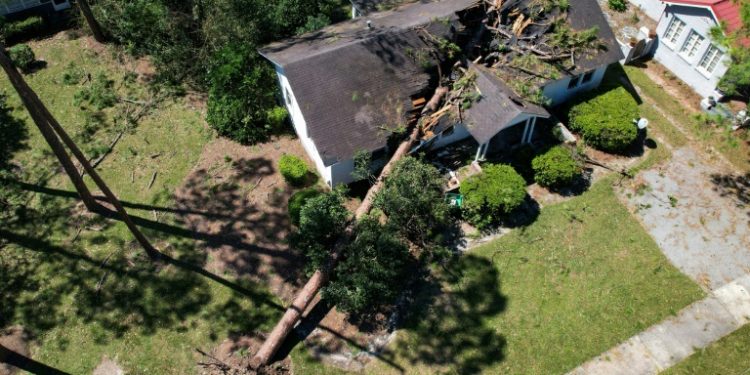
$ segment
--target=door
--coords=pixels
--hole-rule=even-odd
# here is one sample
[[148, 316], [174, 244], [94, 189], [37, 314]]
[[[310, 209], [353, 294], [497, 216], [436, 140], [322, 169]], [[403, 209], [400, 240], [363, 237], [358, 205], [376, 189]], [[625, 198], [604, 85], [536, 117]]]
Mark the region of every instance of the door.
[[69, 8], [71, 7], [69, 0], [53, 0], [53, 5], [55, 10], [57, 11]]

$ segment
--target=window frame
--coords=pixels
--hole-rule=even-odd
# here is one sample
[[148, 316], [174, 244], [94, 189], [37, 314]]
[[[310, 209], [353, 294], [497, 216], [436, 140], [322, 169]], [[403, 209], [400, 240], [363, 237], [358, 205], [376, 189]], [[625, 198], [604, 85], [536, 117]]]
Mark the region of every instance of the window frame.
[[[706, 77], [710, 77], [713, 73], [718, 65], [721, 61], [725, 55], [725, 52], [723, 51], [714, 44], [710, 43], [706, 51], [701, 58], [696, 68], [700, 72]], [[705, 68], [703, 65], [709, 55], [712, 51], [716, 51], [710, 59], [710, 62], [707, 63]], [[710, 67], [712, 63], [714, 63], [713, 67], [709, 71], [708, 67]]]
[[[680, 49], [679, 53], [682, 57], [688, 61], [694, 60], [702, 45], [706, 38], [699, 33], [692, 29], [691, 30]], [[696, 36], [695, 43], [690, 44], [692, 36]], [[694, 51], [692, 55], [690, 55], [690, 51]], [[690, 48], [690, 50], [687, 49]]]
[[580, 80], [582, 76], [582, 74], [577, 74], [579, 75], [572, 76], [568, 84], [567, 89], [570, 90], [574, 89], [580, 86]]
[[591, 71], [584, 73], [580, 81], [580, 86], [585, 85], [591, 82], [592, 82], [595, 71], [591, 70], [593, 71]]
[[[664, 33], [661, 39], [663, 43], [670, 47], [672, 49], [674, 49], [682, 34], [686, 26], [686, 23], [676, 16], [674, 16]], [[672, 30], [672, 26], [677, 22], [678, 22], [682, 25]], [[671, 31], [675, 31], [674, 32], [671, 37], [669, 35]]]

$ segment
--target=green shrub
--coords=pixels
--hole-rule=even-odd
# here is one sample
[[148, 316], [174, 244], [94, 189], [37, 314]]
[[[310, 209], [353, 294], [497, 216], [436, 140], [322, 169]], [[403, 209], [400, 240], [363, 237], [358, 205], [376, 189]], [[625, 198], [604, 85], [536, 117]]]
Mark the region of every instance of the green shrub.
[[117, 97], [113, 89], [115, 81], [108, 78], [108, 76], [101, 70], [96, 77], [92, 81], [89, 87], [84, 88], [78, 91], [74, 96], [74, 104], [79, 106], [85, 103], [93, 106], [98, 110], [114, 106], [117, 101]]
[[625, 149], [637, 138], [637, 128], [632, 122], [633, 118], [638, 118], [638, 107], [636, 102], [630, 94], [622, 87], [605, 92], [599, 91], [586, 95], [573, 103], [568, 113], [569, 125], [572, 131], [580, 133], [586, 143], [600, 150], [617, 152]]
[[2, 31], [7, 43], [11, 43], [25, 39], [41, 35], [46, 29], [47, 26], [45, 20], [39, 16], [32, 16], [24, 19], [6, 23], [2, 26]]
[[608, 0], [609, 7], [613, 10], [619, 12], [623, 12], [626, 10], [627, 6], [626, 0]]
[[36, 59], [35, 54], [29, 46], [25, 44], [21, 44], [11, 47], [8, 51], [9, 55], [15, 66], [25, 73], [30, 72], [34, 66]]
[[532, 162], [532, 167], [534, 171], [534, 178], [536, 182], [545, 187], [552, 188], [558, 188], [572, 183], [577, 177], [581, 175], [583, 168], [583, 163], [581, 159], [576, 156], [575, 151], [565, 146], [560, 145], [551, 148], [534, 158]]
[[483, 167], [483, 173], [474, 175], [465, 180], [460, 187], [460, 191], [464, 196], [462, 210], [465, 219], [478, 228], [483, 228], [520, 207], [526, 197], [526, 183], [522, 176], [515, 171], [511, 166], [499, 164], [489, 164]]
[[297, 186], [303, 185], [306, 180], [308, 169], [307, 164], [301, 159], [289, 154], [285, 154], [279, 160], [278, 165], [279, 171], [284, 178], [290, 185]]
[[290, 220], [295, 226], [299, 226], [301, 209], [308, 200], [323, 194], [312, 187], [298, 192], [291, 196], [288, 203], [288, 213]]
[[515, 149], [512, 154], [512, 162], [509, 164], [525, 179], [528, 184], [534, 181], [534, 171], [532, 168], [532, 161], [535, 156], [535, 151], [530, 145], [524, 144]]
[[302, 253], [307, 261], [305, 268], [309, 274], [326, 267], [328, 259], [328, 254], [342, 232], [350, 216], [349, 212], [344, 206], [343, 192], [339, 190], [308, 199], [301, 209], [298, 230], [289, 237], [292, 248]]

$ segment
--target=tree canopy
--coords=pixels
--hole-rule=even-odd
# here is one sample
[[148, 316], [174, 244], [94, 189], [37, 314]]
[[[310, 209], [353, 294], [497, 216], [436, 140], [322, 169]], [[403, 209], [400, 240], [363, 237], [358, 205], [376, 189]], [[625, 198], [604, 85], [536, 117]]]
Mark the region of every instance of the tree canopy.
[[738, 95], [746, 97], [750, 97], [750, 60], [750, 2], [737, 0], [732, 0], [739, 6], [739, 14], [742, 24], [740, 27], [731, 32], [727, 32], [727, 24], [723, 22], [718, 26], [711, 29], [711, 36], [713, 40], [728, 48], [731, 58], [731, 63], [727, 71], [720, 80], [719, 87], [730, 95]]

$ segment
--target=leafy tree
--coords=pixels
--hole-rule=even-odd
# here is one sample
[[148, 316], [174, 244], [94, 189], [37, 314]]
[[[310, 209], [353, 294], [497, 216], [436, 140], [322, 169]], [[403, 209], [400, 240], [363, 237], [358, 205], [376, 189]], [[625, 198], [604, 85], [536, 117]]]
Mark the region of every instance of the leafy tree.
[[558, 188], [572, 183], [577, 177], [581, 175], [583, 168], [583, 161], [578, 157], [574, 150], [562, 145], [558, 145], [547, 150], [533, 159], [532, 163], [532, 167], [535, 173], [534, 176], [536, 182], [545, 187], [552, 188]]
[[214, 54], [207, 78], [210, 85], [208, 106], [206, 120], [220, 135], [229, 137], [241, 143], [253, 143], [263, 141], [280, 128], [285, 121], [286, 115], [285, 109], [277, 106], [277, 97], [278, 89], [275, 72], [270, 65], [263, 62], [251, 44], [235, 44], [226, 47]]
[[288, 213], [290, 220], [295, 226], [299, 226], [301, 209], [309, 199], [316, 197], [321, 195], [322, 193], [318, 191], [314, 188], [309, 188], [298, 192], [291, 196], [288, 203]]
[[739, 7], [739, 15], [742, 23], [740, 27], [731, 32], [727, 32], [727, 26], [724, 21], [718, 26], [710, 29], [711, 39], [729, 49], [731, 59], [731, 63], [727, 71], [722, 77], [719, 82], [719, 87], [728, 94], [750, 97], [750, 60], [750, 2], [737, 0], [733, 0]]
[[323, 14], [318, 14], [317, 16], [307, 15], [307, 21], [304, 26], [300, 27], [296, 30], [296, 34], [300, 35], [320, 29], [331, 24], [331, 21], [329, 17]]
[[388, 216], [388, 221], [398, 228], [405, 237], [419, 245], [426, 248], [432, 247], [431, 242], [437, 231], [446, 224], [449, 217], [448, 206], [444, 203], [442, 190], [444, 182], [436, 168], [413, 157], [407, 156], [396, 162], [388, 178], [384, 180], [384, 185], [380, 193], [375, 198], [374, 207], [383, 211]]
[[339, 310], [345, 312], [361, 312], [370, 311], [384, 305], [392, 304], [402, 292], [404, 286], [414, 274], [416, 262], [409, 252], [408, 246], [399, 239], [398, 230], [392, 225], [381, 225], [377, 217], [365, 216], [358, 221], [356, 228], [356, 237], [347, 247], [344, 252], [344, 257], [335, 272], [335, 278], [321, 290], [322, 298], [330, 300], [335, 303]]
[[291, 246], [305, 255], [308, 261], [306, 268], [310, 273], [325, 267], [329, 252], [344, 229], [350, 215], [343, 204], [343, 192], [338, 189], [333, 192], [309, 199], [302, 207], [300, 211], [299, 230], [291, 235]]
[[510, 166], [501, 164], [489, 164], [483, 167], [483, 173], [474, 175], [465, 180], [460, 187], [460, 191], [464, 196], [462, 211], [466, 220], [480, 229], [484, 228], [498, 219], [512, 212], [523, 204], [526, 194], [526, 188], [525, 179]]

